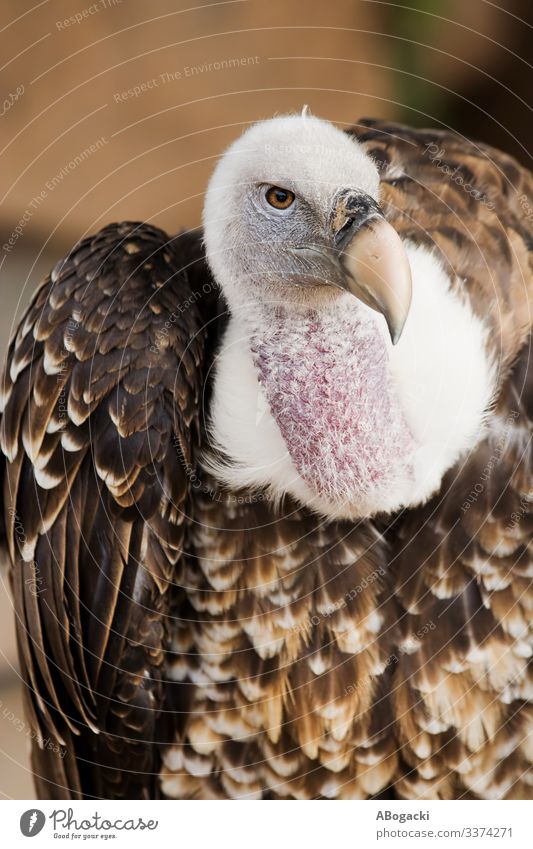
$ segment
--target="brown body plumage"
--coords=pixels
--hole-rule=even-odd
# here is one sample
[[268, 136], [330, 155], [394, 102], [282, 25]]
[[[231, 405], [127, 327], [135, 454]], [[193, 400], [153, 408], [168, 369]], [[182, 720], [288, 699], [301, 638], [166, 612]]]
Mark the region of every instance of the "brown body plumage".
[[43, 746], [32, 746], [38, 794], [44, 797], [365, 798], [383, 793], [400, 798], [530, 798], [533, 780], [531, 635], [533, 370], [530, 364], [533, 231], [525, 204], [533, 205], [532, 176], [506, 155], [453, 135], [368, 122], [352, 130], [380, 166], [382, 207], [398, 232], [439, 252], [457, 287], [491, 326], [499, 367], [498, 390], [485, 438], [467, 460], [446, 474], [439, 492], [425, 506], [368, 522], [329, 521], [286, 499], [280, 507], [257, 493], [228, 491], [198, 467], [199, 451], [205, 445], [210, 369], [225, 318], [197, 234], [169, 237], [148, 225], [115, 224], [79, 244], [38, 290], [11, 344], [3, 383], [1, 428], [4, 538], [9, 557], [28, 717]]

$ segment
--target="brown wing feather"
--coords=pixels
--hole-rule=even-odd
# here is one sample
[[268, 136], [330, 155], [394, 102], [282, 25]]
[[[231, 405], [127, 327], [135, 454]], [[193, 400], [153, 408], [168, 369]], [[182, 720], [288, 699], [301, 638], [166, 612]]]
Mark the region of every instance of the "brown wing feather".
[[502, 377], [518, 355], [533, 325], [531, 302], [533, 291], [533, 175], [512, 157], [485, 144], [471, 141], [453, 132], [416, 129], [380, 121], [364, 120], [349, 131], [364, 145], [381, 169], [381, 199], [386, 215], [403, 237], [428, 246], [440, 257], [456, 288], [469, 298], [475, 312], [492, 326]]
[[[1, 447], [8, 460], [2, 459], [4, 542], [12, 558], [12, 580], [22, 672], [28, 686], [27, 707], [36, 738], [33, 756], [39, 795], [59, 798], [89, 795], [106, 797], [154, 795], [158, 761], [157, 746], [163, 697], [162, 664], [174, 566], [180, 555], [188, 488], [186, 465], [193, 463], [200, 438], [199, 416], [206, 331], [194, 302], [208, 278], [198, 237], [184, 234], [171, 240], [159, 229], [127, 223], [108, 227], [80, 243], [55, 269], [36, 294], [10, 347], [2, 391]], [[209, 315], [209, 285], [203, 295], [203, 315]]]
[[532, 756], [528, 741], [532, 721], [533, 577], [533, 460], [531, 455], [533, 428], [531, 348], [527, 342], [499, 398], [487, 438], [470, 457], [446, 476], [440, 493], [423, 508], [412, 511], [400, 520], [395, 571], [395, 592], [405, 610], [402, 623], [406, 637], [421, 634], [410, 653], [402, 656], [395, 674], [394, 687], [399, 738], [406, 768], [396, 783], [399, 795], [430, 797], [531, 798]]
[[385, 210], [403, 236], [426, 243], [441, 256], [456, 287], [493, 328], [494, 354], [499, 363], [499, 390], [483, 442], [445, 477], [439, 494], [425, 506], [395, 520], [394, 591], [403, 608], [401, 624], [407, 651], [400, 651], [392, 686], [399, 744], [403, 765], [395, 780], [396, 793], [406, 798], [531, 798], [533, 756], [527, 739], [531, 729], [533, 682], [532, 582], [533, 576], [533, 372], [531, 343], [533, 280], [533, 179], [529, 172], [504, 153], [448, 132], [415, 130], [398, 125], [364, 121], [353, 132], [375, 157], [382, 170], [382, 197]]

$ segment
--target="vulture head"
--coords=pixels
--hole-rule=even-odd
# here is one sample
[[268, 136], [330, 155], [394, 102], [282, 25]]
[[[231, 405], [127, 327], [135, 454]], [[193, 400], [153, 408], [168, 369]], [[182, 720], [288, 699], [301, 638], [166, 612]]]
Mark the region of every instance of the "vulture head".
[[[208, 185], [204, 210], [204, 236], [208, 262], [228, 304], [230, 319], [217, 360], [210, 420], [214, 447], [205, 463], [226, 485], [267, 490], [274, 499], [287, 494], [331, 518], [372, 516], [423, 502], [437, 489], [446, 470], [479, 439], [493, 384], [485, 343], [485, 330], [466, 305], [450, 290], [450, 281], [435, 255], [425, 249], [403, 242], [380, 208], [380, 177], [375, 163], [357, 142], [328, 122], [306, 114], [279, 117], [253, 125], [222, 155]], [[450, 329], [459, 345], [457, 357], [450, 353]]]
[[327, 122], [311, 116], [277, 118], [254, 126], [232, 145], [222, 158], [211, 179], [205, 203], [205, 238], [209, 262], [229, 302], [241, 309], [244, 301], [253, 310], [258, 302], [302, 305], [313, 309], [347, 291], [384, 317], [394, 344], [400, 337], [411, 304], [411, 279], [409, 261], [399, 236], [386, 221], [378, 203], [379, 177], [374, 163], [349, 137]]

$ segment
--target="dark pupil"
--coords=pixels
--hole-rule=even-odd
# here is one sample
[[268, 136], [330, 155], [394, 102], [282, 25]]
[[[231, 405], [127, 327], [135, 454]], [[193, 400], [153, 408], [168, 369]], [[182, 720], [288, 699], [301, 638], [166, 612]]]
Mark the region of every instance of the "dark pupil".
[[288, 193], [282, 190], [276, 190], [275, 194], [276, 200], [278, 203], [282, 204], [286, 202], [288, 198]]

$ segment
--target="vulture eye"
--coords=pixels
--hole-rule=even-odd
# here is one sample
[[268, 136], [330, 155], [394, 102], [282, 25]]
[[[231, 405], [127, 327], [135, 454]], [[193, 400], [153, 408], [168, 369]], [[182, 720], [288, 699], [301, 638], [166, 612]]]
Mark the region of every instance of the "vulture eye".
[[294, 193], [288, 190], [275, 186], [271, 186], [266, 190], [265, 197], [269, 205], [279, 210], [284, 210], [289, 208], [293, 203], [295, 199]]

